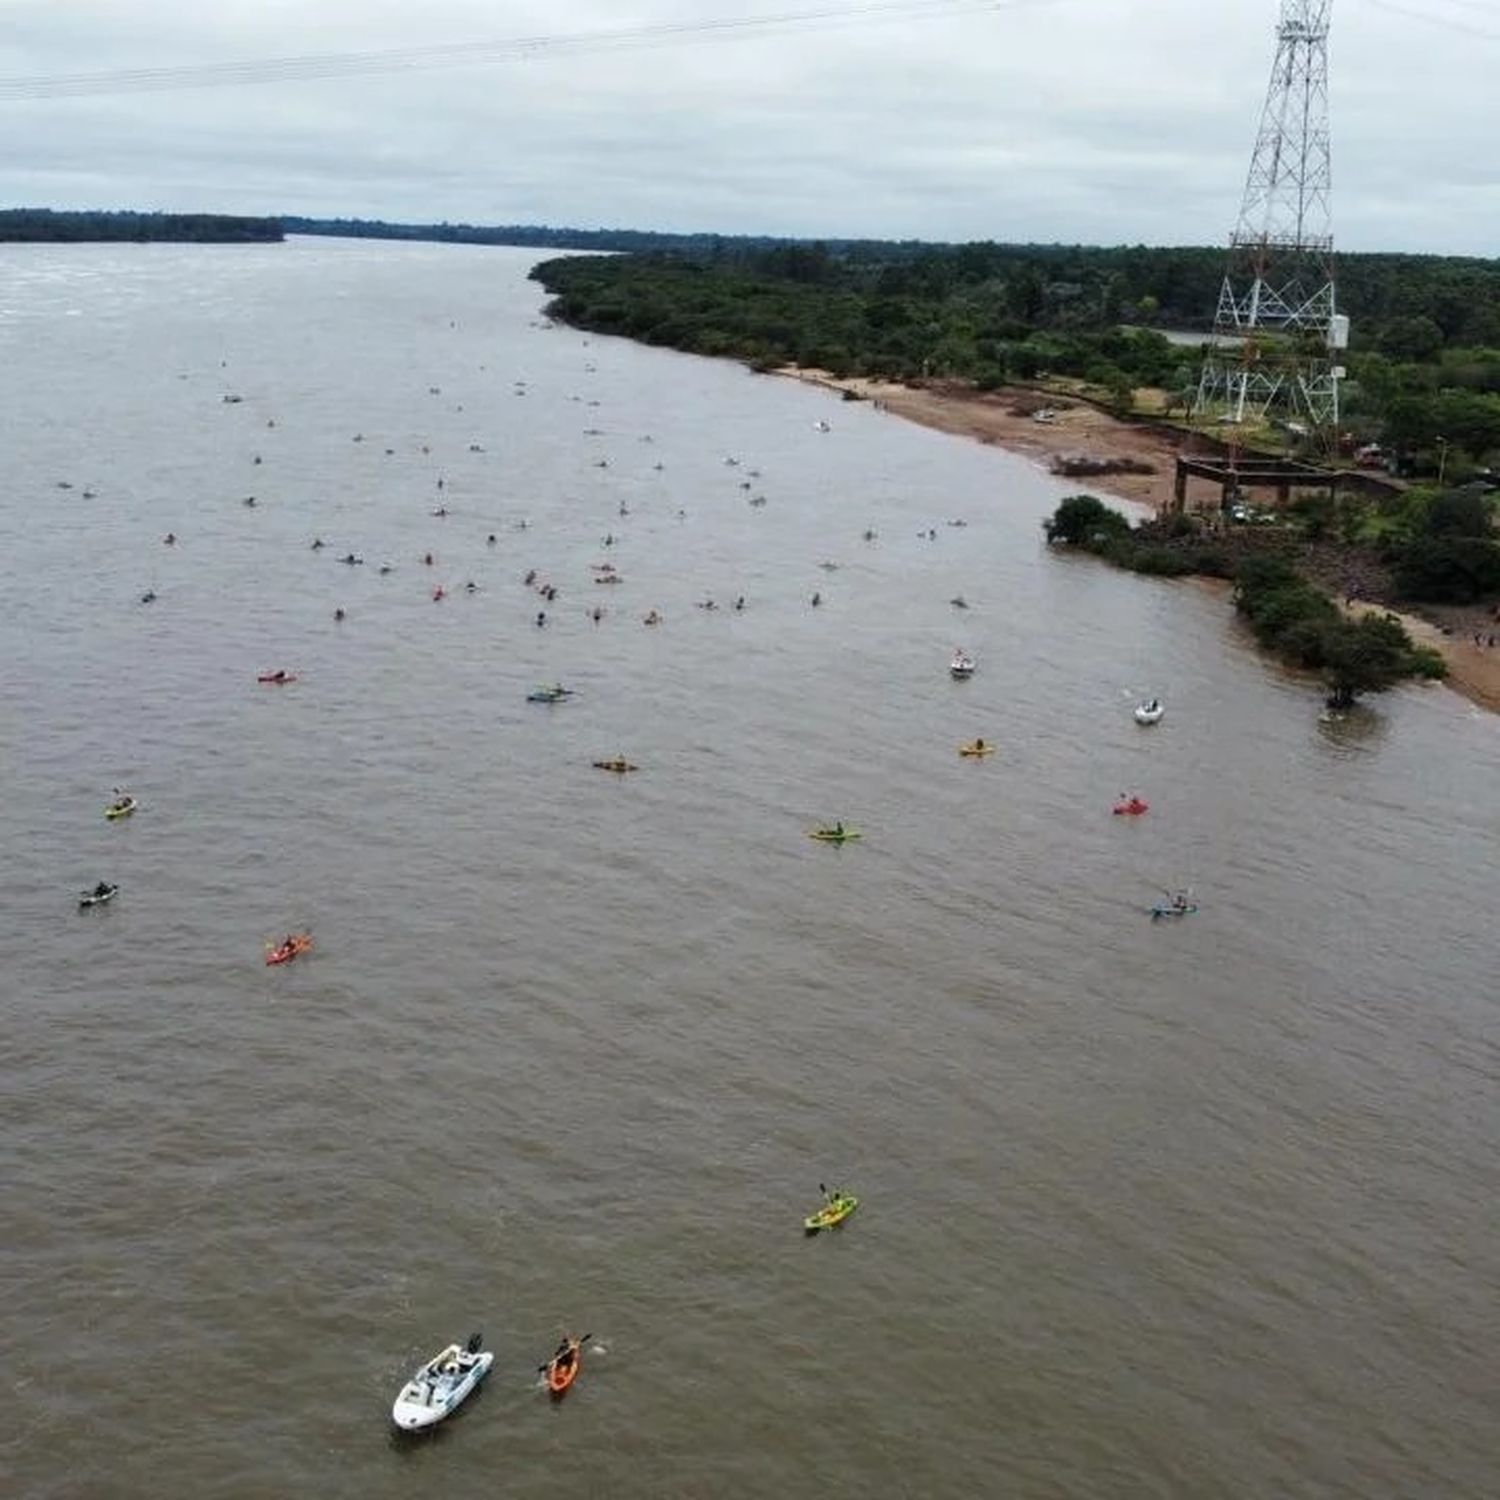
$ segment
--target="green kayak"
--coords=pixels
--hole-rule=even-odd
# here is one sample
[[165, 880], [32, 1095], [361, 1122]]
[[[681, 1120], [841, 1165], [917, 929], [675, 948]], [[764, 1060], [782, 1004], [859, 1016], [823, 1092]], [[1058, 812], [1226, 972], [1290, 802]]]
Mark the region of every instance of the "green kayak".
[[859, 1200], [854, 1194], [839, 1192], [830, 1197], [821, 1209], [803, 1220], [806, 1232], [813, 1235], [821, 1230], [835, 1227], [841, 1224], [857, 1209]]

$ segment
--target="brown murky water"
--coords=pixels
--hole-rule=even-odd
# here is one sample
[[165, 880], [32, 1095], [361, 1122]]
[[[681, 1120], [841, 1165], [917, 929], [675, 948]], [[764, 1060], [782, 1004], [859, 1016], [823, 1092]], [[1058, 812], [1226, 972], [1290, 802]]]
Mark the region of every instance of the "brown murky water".
[[[7, 450], [0, 504], [3, 1049], [4, 1492], [22, 1497], [515, 1495], [1492, 1498], [1500, 1484], [1495, 880], [1500, 724], [1438, 688], [1400, 691], [1355, 726], [1320, 725], [1318, 698], [1248, 648], [1219, 596], [1044, 555], [1037, 523], [1060, 491], [1025, 463], [741, 370], [541, 326], [526, 252], [296, 241], [280, 248], [0, 246], [0, 400]], [[498, 1357], [488, 1386], [430, 1443], [392, 1440], [388, 1405], [418, 1359], [478, 1326]], [[533, 1371], [564, 1327], [600, 1342], [568, 1400], [550, 1407]], [[819, 1181], [848, 1183], [864, 1204], [837, 1236], [802, 1238]], [[1200, 914], [1153, 926], [1144, 909], [1176, 882], [1197, 888]], [[318, 942], [307, 960], [267, 969], [264, 942], [306, 924]], [[80, 914], [73, 893], [101, 877], [123, 885], [111, 908]], [[842, 850], [804, 836], [832, 816], [866, 831]], [[1146, 691], [1169, 703], [1158, 731], [1137, 730], [1128, 709]], [[129, 784], [141, 812], [106, 825], [110, 788]], [[523, 697], [555, 678], [578, 696], [550, 709]], [[1152, 801], [1138, 822], [1109, 816], [1121, 789]], [[981, 664], [967, 685], [945, 671], [957, 643]], [[621, 751], [642, 769], [614, 779], [589, 762]], [[976, 733], [1001, 746], [984, 764], [955, 754]], [[520, 579], [533, 567], [560, 591], [545, 607]], [[253, 680], [278, 665], [301, 677], [281, 690]]]

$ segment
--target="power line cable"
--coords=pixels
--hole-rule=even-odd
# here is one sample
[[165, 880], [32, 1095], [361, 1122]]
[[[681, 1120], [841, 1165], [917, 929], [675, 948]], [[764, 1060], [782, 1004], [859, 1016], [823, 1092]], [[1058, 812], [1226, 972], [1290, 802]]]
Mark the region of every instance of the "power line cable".
[[664, 23], [603, 31], [563, 33], [360, 52], [310, 54], [230, 62], [0, 78], [0, 102], [329, 80], [473, 65], [486, 60], [539, 58], [696, 42], [737, 40], [789, 28], [814, 29], [901, 19], [920, 20], [1052, 6], [1063, 0], [888, 0], [878, 3], [694, 22]]
[[[1490, 30], [1454, 17], [1417, 9], [1388, 0], [1366, 0], [1374, 8], [1460, 34], [1491, 41], [1500, 41], [1500, 30]], [[1465, 4], [1467, 9], [1500, 22], [1500, 13], [1489, 7], [1464, 0], [1447, 0], [1451, 4]]]

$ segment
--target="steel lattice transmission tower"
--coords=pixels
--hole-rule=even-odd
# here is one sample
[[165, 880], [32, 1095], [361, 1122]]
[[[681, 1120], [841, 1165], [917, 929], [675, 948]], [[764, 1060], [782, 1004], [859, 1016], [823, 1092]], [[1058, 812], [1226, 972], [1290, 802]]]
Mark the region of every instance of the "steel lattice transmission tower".
[[1318, 447], [1331, 450], [1338, 430], [1340, 351], [1347, 346], [1348, 320], [1337, 313], [1333, 257], [1327, 46], [1332, 0], [1282, 0], [1276, 57], [1214, 321], [1213, 338], [1205, 357], [1193, 414], [1199, 421], [1232, 424], [1231, 430], [1277, 419], [1305, 428]]

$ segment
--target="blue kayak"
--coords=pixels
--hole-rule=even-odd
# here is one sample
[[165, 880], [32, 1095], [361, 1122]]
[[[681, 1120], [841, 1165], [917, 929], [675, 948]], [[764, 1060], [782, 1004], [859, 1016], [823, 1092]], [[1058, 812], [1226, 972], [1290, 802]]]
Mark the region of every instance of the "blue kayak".
[[1153, 920], [1169, 917], [1181, 917], [1196, 913], [1199, 909], [1196, 904], [1189, 904], [1182, 906], [1170, 904], [1158, 904], [1149, 909]]

